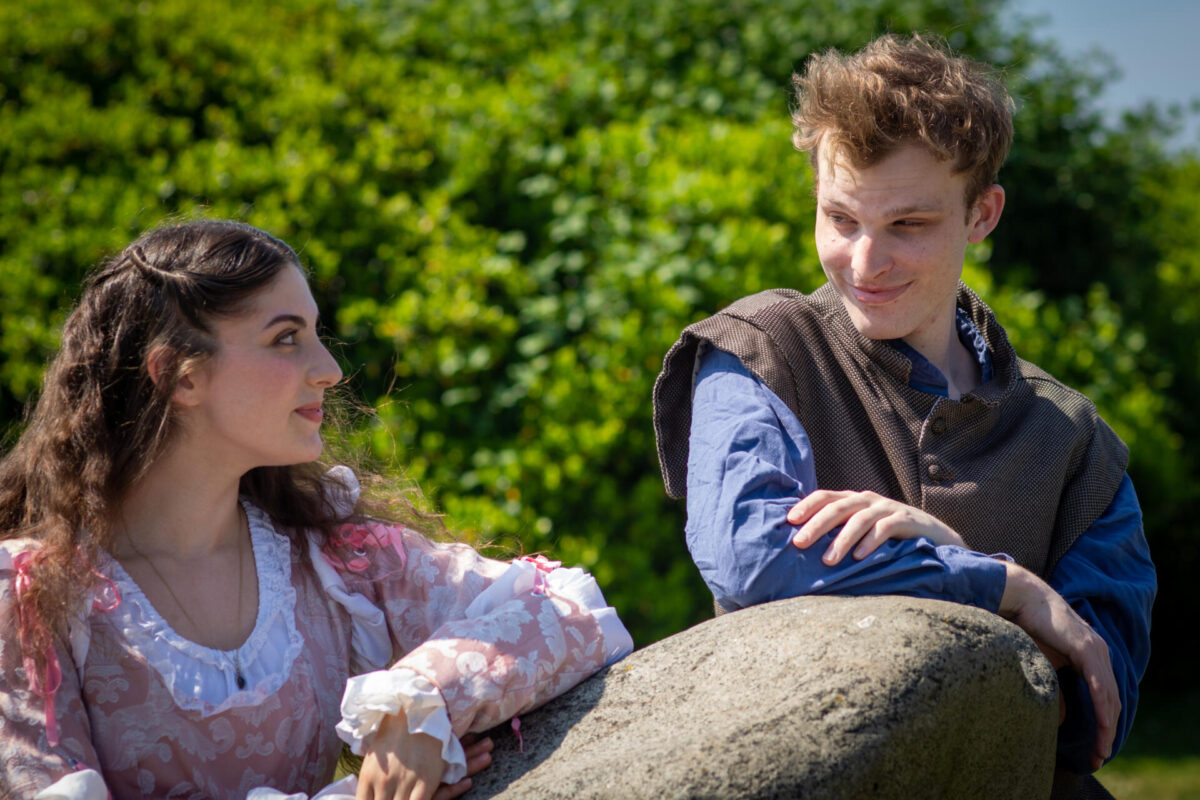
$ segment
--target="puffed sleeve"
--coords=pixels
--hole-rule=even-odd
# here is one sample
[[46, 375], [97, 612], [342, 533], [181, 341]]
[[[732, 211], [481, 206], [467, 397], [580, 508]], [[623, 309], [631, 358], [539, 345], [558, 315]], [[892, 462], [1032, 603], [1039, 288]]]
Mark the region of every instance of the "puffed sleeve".
[[108, 793], [101, 776], [82, 696], [76, 656], [87, 646], [82, 632], [74, 625], [67, 639], [56, 640], [48, 670], [42, 673], [36, 687], [57, 687], [45, 696], [32, 686], [29, 677], [33, 662], [26, 659], [21, 649], [16, 604], [17, 581], [26, 580], [32, 550], [22, 549], [15, 541], [0, 544], [0, 753], [0, 785], [8, 789], [13, 797], [30, 797], [42, 800], [106, 800]]
[[[632, 651], [633, 641], [591, 576], [579, 568], [566, 568], [540, 557], [519, 559], [511, 563], [484, 558], [466, 544], [436, 543], [405, 528], [373, 524], [343, 529], [342, 542], [350, 545], [350, 560], [324, 554], [318, 569], [332, 597], [339, 592], [356, 605], [354, 641], [360, 663], [369, 663], [381, 654], [380, 622], [385, 626], [395, 660], [391, 668], [351, 678], [344, 697], [339, 734], [359, 753], [384, 716], [404, 709], [410, 729], [435, 736], [443, 742], [443, 758], [448, 764], [442, 781], [453, 782], [465, 775], [465, 759], [458, 738], [470, 731], [481, 731], [542, 704]], [[329, 583], [329, 569], [335, 572], [341, 583]], [[364, 608], [369, 605], [378, 610], [375, 618]]]

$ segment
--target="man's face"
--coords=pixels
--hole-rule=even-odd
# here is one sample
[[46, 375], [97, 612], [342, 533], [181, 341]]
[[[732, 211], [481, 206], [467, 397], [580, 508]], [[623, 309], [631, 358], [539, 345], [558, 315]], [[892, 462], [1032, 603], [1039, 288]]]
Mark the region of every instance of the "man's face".
[[818, 153], [819, 170], [815, 235], [818, 254], [827, 278], [836, 287], [855, 327], [870, 339], [903, 339], [923, 353], [932, 345], [943, 346], [953, 330], [956, 292], [968, 243], [979, 243], [994, 228], [1003, 206], [1003, 191], [997, 186], [989, 187], [968, 213], [964, 198], [967, 176], [953, 172], [951, 162], [939, 160], [921, 145], [904, 145], [875, 165], [859, 170], [840, 158], [832, 165], [823, 143]]

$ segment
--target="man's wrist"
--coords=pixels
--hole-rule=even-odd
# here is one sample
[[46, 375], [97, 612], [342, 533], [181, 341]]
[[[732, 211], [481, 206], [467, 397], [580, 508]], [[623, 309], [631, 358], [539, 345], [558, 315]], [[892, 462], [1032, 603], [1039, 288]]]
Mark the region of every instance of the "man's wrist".
[[1005, 618], [1012, 618], [1017, 616], [1021, 610], [1037, 592], [1037, 586], [1040, 582], [1032, 572], [1013, 562], [1004, 562], [1005, 572], [1005, 586], [1001, 598], [998, 613]]

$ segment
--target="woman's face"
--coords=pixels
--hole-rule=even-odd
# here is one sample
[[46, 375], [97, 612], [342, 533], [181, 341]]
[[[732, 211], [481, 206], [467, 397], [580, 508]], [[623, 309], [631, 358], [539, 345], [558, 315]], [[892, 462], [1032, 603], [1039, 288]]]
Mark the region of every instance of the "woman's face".
[[320, 434], [323, 392], [341, 379], [342, 372], [317, 335], [318, 309], [302, 272], [294, 266], [283, 269], [274, 280], [252, 297], [246, 309], [238, 316], [217, 320], [212, 327], [219, 346], [215, 355], [194, 372], [189, 374], [180, 393], [186, 440], [197, 456], [242, 473], [256, 467], [286, 465], [311, 461], [319, 456], [323, 447]]

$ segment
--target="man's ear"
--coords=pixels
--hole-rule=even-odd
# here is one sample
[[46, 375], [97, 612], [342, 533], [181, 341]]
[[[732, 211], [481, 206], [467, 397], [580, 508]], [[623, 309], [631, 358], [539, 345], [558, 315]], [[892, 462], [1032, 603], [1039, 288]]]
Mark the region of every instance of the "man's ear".
[[166, 377], [173, 369], [181, 369], [171, 398], [172, 402], [182, 406], [196, 405], [199, 401], [200, 380], [198, 372], [194, 366], [176, 363], [181, 359], [176, 351], [164, 344], [151, 349], [146, 361], [147, 371], [151, 380], [156, 386], [161, 388]]
[[968, 241], [973, 244], [977, 244], [981, 242], [994, 230], [1000, 219], [1005, 203], [1005, 193], [1002, 187], [996, 183], [984, 188], [975, 202], [970, 215], [970, 229], [968, 233]]

